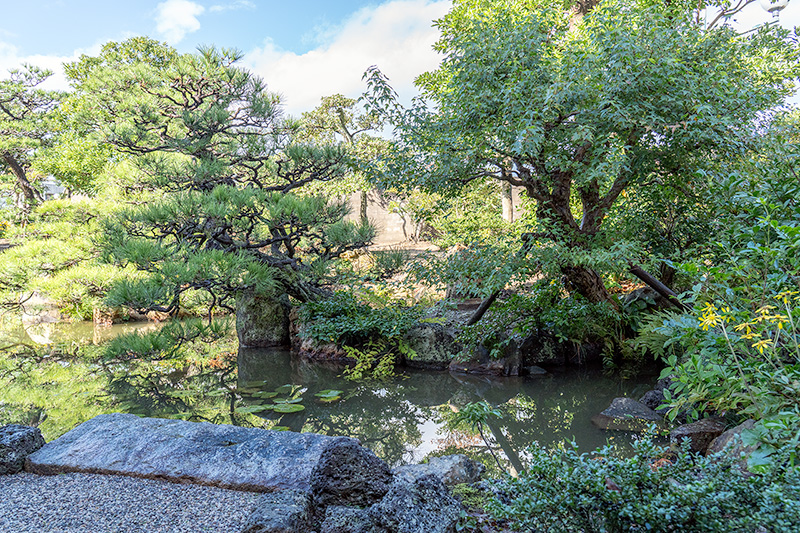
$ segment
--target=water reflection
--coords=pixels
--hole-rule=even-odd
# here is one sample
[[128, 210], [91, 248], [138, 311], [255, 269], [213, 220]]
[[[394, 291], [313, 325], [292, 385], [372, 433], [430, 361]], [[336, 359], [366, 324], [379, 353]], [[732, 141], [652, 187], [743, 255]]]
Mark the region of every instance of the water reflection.
[[494, 446], [501, 448], [507, 458], [524, 460], [524, 451], [534, 441], [550, 447], [574, 439], [582, 449], [590, 450], [615, 439], [627, 442], [630, 436], [601, 431], [590, 423], [591, 417], [607, 406], [614, 397], [626, 395], [635, 396], [647, 387], [646, 383], [625, 382], [603, 376], [598, 370], [585, 369], [528, 378], [495, 378], [484, 376], [452, 375], [448, 373], [409, 372], [387, 384], [354, 384], [339, 377], [340, 369], [299, 361], [287, 352], [256, 350], [240, 350], [238, 360], [240, 386], [261, 382], [265, 391], [287, 383], [301, 383], [306, 389], [306, 398], [324, 389], [345, 390], [343, 401], [333, 405], [309, 400], [305, 411], [282, 416], [279, 423], [297, 430], [351, 436], [359, 439], [391, 464], [420, 460], [427, 454], [457, 448], [478, 453], [485, 450], [485, 445], [474, 430], [453, 423], [454, 415], [467, 403], [482, 400], [500, 408], [503, 418], [489, 424]]
[[[48, 441], [102, 412], [129, 412], [143, 416], [176, 418], [268, 428], [279, 426], [294, 430], [355, 437], [392, 465], [420, 460], [427, 455], [458, 451], [486, 459], [486, 446], [473, 428], [455, 423], [455, 414], [468, 403], [484, 399], [504, 414], [488, 426], [491, 444], [512, 462], [525, 461], [525, 449], [534, 441], [550, 446], [574, 439], [586, 451], [614, 439], [628, 440], [628, 435], [604, 432], [591, 425], [590, 418], [617, 396], [638, 396], [648, 385], [608, 378], [595, 370], [579, 370], [527, 378], [495, 378], [412, 371], [386, 383], [352, 383], [340, 377], [341, 368], [307, 363], [283, 351], [221, 349], [214, 353], [157, 361], [136, 359], [104, 361], [91, 343], [98, 340], [93, 328], [83, 325], [87, 331], [70, 330], [70, 335], [45, 348], [32, 346], [30, 339], [0, 353], [0, 424], [17, 423], [39, 426]], [[248, 406], [262, 404], [267, 393], [287, 383], [301, 386], [296, 392], [305, 410], [283, 414], [270, 411], [248, 412]], [[327, 403], [314, 395], [330, 388], [343, 391], [339, 400]], [[117, 333], [113, 329], [103, 328], [109, 336]], [[3, 346], [10, 346], [7, 334]]]

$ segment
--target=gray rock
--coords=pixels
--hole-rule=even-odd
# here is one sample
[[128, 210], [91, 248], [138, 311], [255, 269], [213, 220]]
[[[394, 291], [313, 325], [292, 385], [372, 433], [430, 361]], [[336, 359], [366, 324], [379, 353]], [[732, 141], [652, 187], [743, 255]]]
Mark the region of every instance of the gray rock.
[[427, 369], [447, 369], [450, 363], [461, 350], [461, 346], [456, 339], [456, 330], [452, 326], [434, 323], [423, 323], [413, 328], [406, 333], [404, 340], [415, 353], [413, 357], [405, 359], [404, 364], [409, 367]]
[[723, 419], [715, 417], [698, 420], [698, 421], [688, 424], [682, 425], [670, 431], [670, 440], [675, 443], [679, 444], [685, 439], [691, 440], [691, 450], [698, 453], [705, 453], [712, 441], [721, 435], [725, 429], [725, 423]]
[[265, 347], [288, 346], [290, 341], [289, 332], [289, 306], [278, 299], [257, 296], [247, 293], [236, 299], [236, 328], [240, 347]]
[[387, 464], [372, 453], [353, 440], [346, 440], [329, 449], [322, 455], [312, 471], [310, 480], [316, 504], [320, 506], [339, 505], [350, 505], [365, 506], [375, 502], [386, 494], [392, 481], [392, 473]]
[[324, 520], [319, 533], [386, 533], [386, 530], [380, 526], [376, 517], [372, 515], [369, 509], [363, 509], [351, 507], [335, 506], [331, 506], [326, 509]]
[[313, 515], [313, 510], [311, 494], [301, 490], [288, 490], [265, 494], [256, 504], [246, 522], [242, 533], [306, 533], [310, 531]]
[[753, 445], [744, 445], [742, 437], [744, 432], [752, 430], [755, 424], [754, 420], [750, 419], [735, 427], [727, 430], [713, 440], [707, 449], [708, 454], [718, 453], [724, 451], [734, 457], [738, 457], [749, 454], [756, 450], [757, 446]]
[[463, 507], [448, 491], [437, 475], [429, 474], [409, 482], [399, 479], [394, 482], [390, 490], [382, 500], [370, 508], [370, 513], [377, 518], [386, 531], [396, 533], [453, 533]]
[[665, 402], [663, 391], [651, 390], [645, 393], [638, 401], [642, 404], [651, 409], [655, 410]]
[[450, 372], [468, 374], [503, 376], [519, 376], [521, 367], [521, 354], [518, 348], [518, 342], [514, 339], [509, 339], [508, 344], [504, 347], [503, 356], [497, 359], [492, 359], [489, 348], [483, 345], [479, 345], [473, 348], [471, 356], [468, 360], [454, 360], [449, 367]]
[[735, 460], [740, 468], [744, 471], [748, 471], [748, 459], [751, 454], [756, 451], [758, 445], [745, 445], [743, 438], [743, 434], [747, 431], [752, 431], [755, 425], [755, 421], [751, 419], [735, 427], [727, 430], [713, 440], [706, 450], [706, 455], [718, 454], [722, 454]]
[[641, 431], [645, 429], [651, 424], [663, 425], [663, 417], [656, 412], [635, 400], [628, 398], [615, 398], [609, 407], [601, 413], [592, 417], [592, 423], [599, 428], [608, 430]]
[[32, 453], [44, 446], [45, 442], [38, 428], [31, 427], [13, 424], [0, 427], [0, 475], [7, 474], [14, 474], [22, 471], [27, 457]]
[[421, 464], [400, 466], [393, 470], [396, 479], [401, 479], [407, 482], [411, 482], [426, 475], [433, 474], [447, 486], [451, 486], [463, 483], [473, 483], [479, 480], [486, 467], [460, 454], [440, 457], [433, 457], [427, 463]]
[[344, 482], [324, 478], [326, 469], [317, 468], [331, 461], [349, 463], [349, 474], [358, 475], [358, 484], [347, 485], [354, 493], [350, 498], [354, 500], [369, 499], [385, 488], [388, 466], [373, 467], [381, 461], [351, 438], [331, 437], [308, 433], [298, 433], [152, 418], [140, 418], [134, 415], [118, 413], [98, 416], [80, 425], [28, 457], [25, 469], [38, 474], [56, 474], [66, 472], [116, 474], [261, 492], [294, 489], [315, 493]]
[[671, 383], [671, 379], [669, 377], [658, 380], [653, 390], [647, 391], [639, 400], [639, 402], [655, 411], [660, 406], [665, 403], [664, 390], [668, 388]]
[[521, 374], [525, 375], [536, 376], [541, 376], [549, 374], [549, 372], [543, 368], [539, 366], [535, 365], [532, 365], [521, 368]]

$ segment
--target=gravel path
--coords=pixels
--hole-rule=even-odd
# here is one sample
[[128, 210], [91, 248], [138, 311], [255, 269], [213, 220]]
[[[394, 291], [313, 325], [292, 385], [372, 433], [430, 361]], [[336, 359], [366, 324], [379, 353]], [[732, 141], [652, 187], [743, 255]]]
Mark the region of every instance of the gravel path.
[[180, 484], [120, 476], [81, 474], [64, 474], [53, 476], [43, 476], [26, 473], [0, 476], [0, 532], [107, 533], [131, 533], [136, 532], [159, 533], [206, 532], [238, 533], [261, 494], [235, 491], [197, 485]]

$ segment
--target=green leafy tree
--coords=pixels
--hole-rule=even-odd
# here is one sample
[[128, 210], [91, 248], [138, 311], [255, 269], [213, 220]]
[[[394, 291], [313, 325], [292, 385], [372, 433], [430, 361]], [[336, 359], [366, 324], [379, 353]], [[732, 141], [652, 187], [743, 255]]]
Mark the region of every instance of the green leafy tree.
[[318, 282], [327, 261], [348, 250], [364, 245], [373, 237], [372, 227], [342, 222], [347, 206], [316, 196], [298, 196], [297, 191], [309, 183], [334, 179], [346, 172], [345, 153], [339, 146], [320, 146], [294, 142], [298, 124], [282, 116], [279, 97], [267, 91], [263, 81], [238, 66], [239, 52], [209, 48], [181, 56], [166, 46], [143, 38], [107, 45], [98, 58], [85, 57], [66, 68], [88, 109], [97, 110], [85, 117], [121, 152], [132, 157], [138, 170], [128, 188], [139, 196], [105, 231], [104, 258], [122, 264], [131, 264], [148, 275], [143, 279], [121, 283], [109, 294], [109, 302], [177, 314], [187, 293], [205, 293], [211, 313], [216, 306], [232, 310], [234, 300], [245, 292], [274, 297], [287, 294], [302, 302], [329, 294]]
[[59, 92], [43, 90], [40, 86], [52, 73], [26, 64], [23, 68], [11, 70], [9, 78], [0, 80], [0, 174], [11, 174], [15, 188], [24, 196], [26, 208], [42, 202], [42, 193], [31, 178], [29, 173], [36, 153], [51, 137], [49, 118], [62, 96]]
[[[367, 133], [379, 129], [384, 125], [376, 113], [368, 114], [358, 108], [356, 99], [347, 98], [340, 94], [323, 97], [319, 106], [310, 112], [303, 113], [302, 118], [301, 134], [313, 142], [334, 143], [343, 143], [353, 159], [370, 159], [386, 145], [384, 141]], [[341, 179], [331, 184], [338, 193], [350, 193], [360, 189], [359, 217], [363, 223], [367, 223], [368, 184], [363, 173], [359, 172], [355, 164], [352, 169]]]
[[604, 285], [603, 270], [615, 264], [621, 269], [632, 252], [625, 246], [614, 262], [603, 256], [603, 267], [595, 256], [598, 250], [614, 250], [615, 238], [606, 231], [605, 221], [622, 196], [669, 182], [692, 190], [697, 173], [741, 150], [758, 131], [759, 118], [793, 92], [793, 81], [797, 74], [798, 44], [775, 27], [741, 37], [725, 26], [707, 30], [684, 4], [614, 0], [600, 2], [579, 18], [553, 4], [536, 0], [461, 0], [436, 24], [443, 34], [435, 48], [445, 56], [439, 69], [417, 78], [422, 95], [409, 110], [401, 108], [386, 78], [375, 67], [366, 74], [369, 89], [364, 99], [368, 110], [381, 109], [396, 126], [395, 149], [381, 178], [393, 183], [441, 190], [492, 177], [523, 188], [534, 202], [538, 225], [535, 234], [557, 252], [558, 268], [571, 290], [594, 302], [614, 302]]

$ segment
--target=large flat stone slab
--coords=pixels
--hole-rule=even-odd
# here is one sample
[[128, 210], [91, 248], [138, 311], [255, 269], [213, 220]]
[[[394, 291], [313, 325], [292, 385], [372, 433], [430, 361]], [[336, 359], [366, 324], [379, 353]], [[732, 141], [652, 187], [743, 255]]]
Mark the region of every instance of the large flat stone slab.
[[[373, 481], [386, 492], [391, 478], [388, 466], [352, 438], [323, 436], [318, 434], [285, 432], [165, 419], [141, 418], [133, 414], [119, 414], [98, 415], [28, 456], [25, 469], [36, 474], [57, 474], [67, 472], [78, 472], [125, 475], [261, 492], [289, 489], [326, 493], [330, 481], [319, 473], [332, 458], [341, 461], [346, 454], [351, 464], [364, 464], [364, 472], [358, 472], [358, 487], [351, 487], [353, 491], [376, 491]], [[370, 493], [368, 499], [379, 497]]]

